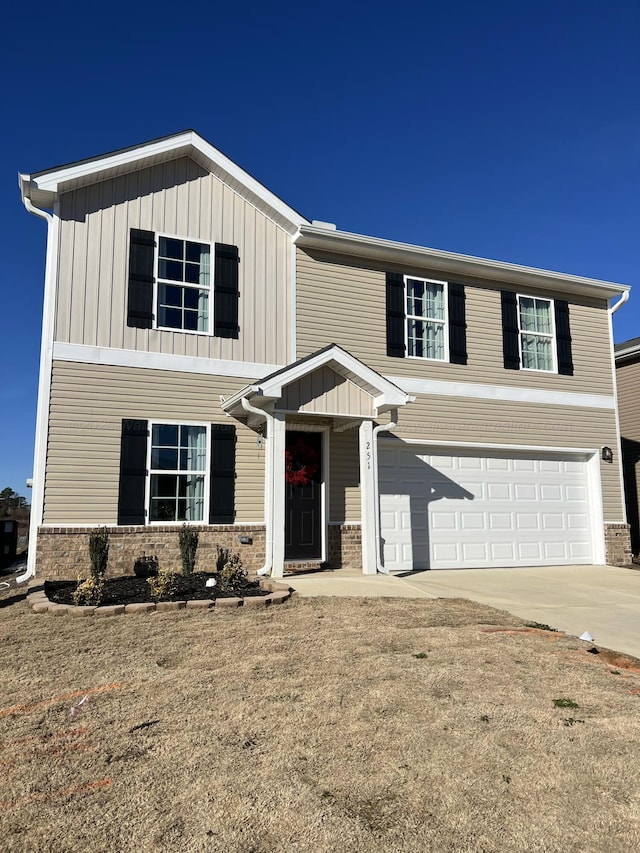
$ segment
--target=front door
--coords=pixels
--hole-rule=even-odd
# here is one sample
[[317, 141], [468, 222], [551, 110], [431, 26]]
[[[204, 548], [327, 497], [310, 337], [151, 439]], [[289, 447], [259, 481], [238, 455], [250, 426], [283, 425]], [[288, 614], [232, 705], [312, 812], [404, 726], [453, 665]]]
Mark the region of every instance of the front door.
[[285, 465], [285, 489], [286, 495], [285, 518], [285, 560], [318, 560], [322, 558], [322, 508], [321, 504], [322, 464], [322, 433], [313, 432], [287, 431], [286, 438]]

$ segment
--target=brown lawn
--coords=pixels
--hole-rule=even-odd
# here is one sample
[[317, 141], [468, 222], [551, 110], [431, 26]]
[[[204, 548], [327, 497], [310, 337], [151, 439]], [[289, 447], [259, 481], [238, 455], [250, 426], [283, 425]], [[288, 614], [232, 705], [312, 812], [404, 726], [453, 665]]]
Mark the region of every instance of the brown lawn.
[[[640, 673], [588, 654], [580, 641], [539, 631], [517, 629], [524, 623], [504, 613], [464, 601], [308, 599], [261, 611], [161, 614], [79, 619], [35, 615], [12, 592], [0, 594], [0, 838], [3, 851], [314, 851], [557, 851], [581, 853], [640, 850]], [[72, 719], [69, 708], [88, 694], [84, 710]], [[578, 707], [555, 707], [554, 699], [572, 700]]]

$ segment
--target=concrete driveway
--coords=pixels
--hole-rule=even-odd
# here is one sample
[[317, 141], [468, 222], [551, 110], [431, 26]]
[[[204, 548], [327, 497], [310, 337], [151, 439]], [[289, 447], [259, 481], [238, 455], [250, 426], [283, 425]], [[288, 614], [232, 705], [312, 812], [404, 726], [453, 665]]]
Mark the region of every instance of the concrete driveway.
[[504, 610], [530, 621], [538, 621], [577, 637], [587, 630], [594, 638], [596, 644], [640, 658], [640, 571], [608, 566], [565, 566], [549, 567], [418, 572], [403, 576], [365, 575], [349, 571], [324, 572], [290, 577], [286, 579], [301, 596], [345, 596], [431, 598], [466, 598]]

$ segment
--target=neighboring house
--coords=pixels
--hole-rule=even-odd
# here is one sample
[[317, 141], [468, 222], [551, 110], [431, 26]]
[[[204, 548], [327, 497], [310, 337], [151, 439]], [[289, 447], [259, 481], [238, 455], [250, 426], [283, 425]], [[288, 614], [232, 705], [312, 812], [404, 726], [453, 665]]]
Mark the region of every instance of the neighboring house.
[[625, 286], [337, 231], [334, 225], [306, 220], [192, 130], [170, 137], [19, 178], [24, 205], [49, 221], [29, 572], [74, 577], [87, 565], [87, 532], [103, 524], [111, 530], [110, 571], [129, 572], [140, 553], [157, 553], [162, 567], [178, 567], [177, 532], [184, 521], [200, 526], [199, 566], [210, 568], [217, 544], [239, 551], [248, 567], [281, 576], [287, 563], [359, 567], [361, 571], [617, 563], [629, 561], [616, 413], [611, 314], [628, 296]]
[[623, 471], [628, 521], [630, 525], [631, 543], [633, 554], [638, 556], [640, 552], [640, 337], [615, 345], [615, 355], [619, 418], [622, 447]]

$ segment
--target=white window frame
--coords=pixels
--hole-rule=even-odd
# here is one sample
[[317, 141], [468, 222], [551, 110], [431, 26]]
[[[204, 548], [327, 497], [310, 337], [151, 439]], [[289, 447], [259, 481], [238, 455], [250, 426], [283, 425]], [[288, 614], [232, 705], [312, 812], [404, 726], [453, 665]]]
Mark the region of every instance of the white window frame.
[[[421, 361], [429, 361], [437, 363], [448, 363], [450, 355], [449, 350], [449, 327], [448, 282], [415, 275], [404, 275], [404, 312], [405, 316], [404, 329], [404, 338], [406, 358]], [[421, 282], [443, 285], [444, 315], [444, 320], [422, 317], [408, 313], [408, 279]], [[442, 359], [423, 356], [409, 355], [409, 330], [408, 328], [410, 320], [418, 320], [424, 322], [431, 322], [443, 325], [444, 347], [444, 356]]]
[[[536, 296], [529, 294], [517, 294], [518, 332], [518, 344], [520, 363], [520, 370], [528, 372], [533, 372], [549, 374], [557, 374], [557, 344], [555, 322], [555, 302], [553, 298]], [[550, 321], [551, 333], [530, 332], [522, 329], [521, 324], [521, 317], [520, 302], [521, 298], [538, 300], [548, 302], [550, 307]], [[523, 334], [538, 337], [551, 338], [552, 369], [548, 370], [537, 368], [524, 367], [522, 347], [522, 338]]]
[[[154, 261], [154, 303], [153, 308], [155, 320], [155, 329], [191, 335], [204, 335], [211, 336], [213, 308], [214, 285], [215, 247], [214, 243], [208, 240], [174, 234], [156, 232], [155, 236]], [[207, 329], [202, 331], [183, 329], [160, 325], [158, 319], [159, 287], [161, 283], [181, 287], [188, 287], [200, 290], [205, 289], [189, 283], [182, 283], [159, 277], [159, 250], [161, 238], [208, 245], [210, 252], [210, 272], [207, 325]]]
[[[183, 420], [161, 419], [155, 419], [148, 422], [149, 435], [147, 445], [145, 491], [145, 518], [148, 526], [177, 525], [175, 524], [200, 525], [209, 524], [210, 506], [210, 480], [211, 458], [211, 424]], [[176, 475], [185, 474], [190, 474], [194, 472], [178, 470], [172, 471], [159, 471], [151, 468], [151, 460], [153, 440], [153, 426], [191, 426], [204, 428], [206, 434], [205, 441], [206, 459], [204, 475], [204, 504], [202, 520], [196, 521], [168, 521], [164, 520], [152, 521], [150, 514], [151, 487], [150, 487], [152, 474], [163, 473], [172, 473]]]

